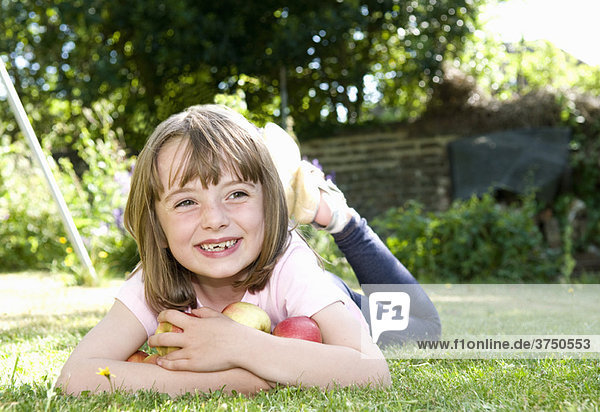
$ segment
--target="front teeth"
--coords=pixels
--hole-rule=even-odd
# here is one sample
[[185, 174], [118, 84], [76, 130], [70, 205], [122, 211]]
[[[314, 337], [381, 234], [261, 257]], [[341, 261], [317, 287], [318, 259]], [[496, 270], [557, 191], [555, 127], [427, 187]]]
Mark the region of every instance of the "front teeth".
[[200, 246], [203, 250], [212, 252], [225, 250], [226, 249], [232, 246], [236, 243], [237, 243], [237, 240], [229, 240], [227, 241], [215, 244], [200, 244]]

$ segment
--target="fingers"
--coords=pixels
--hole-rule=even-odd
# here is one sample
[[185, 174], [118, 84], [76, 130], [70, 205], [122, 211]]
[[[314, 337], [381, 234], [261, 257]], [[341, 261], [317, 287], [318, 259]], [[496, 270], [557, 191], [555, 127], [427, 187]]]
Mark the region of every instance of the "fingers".
[[179, 328], [177, 331], [167, 332], [156, 334], [150, 337], [148, 342], [151, 347], [164, 346], [185, 347], [187, 337], [186, 331], [192, 331], [196, 328], [200, 327], [205, 323], [200, 323], [202, 319], [213, 319], [221, 317], [228, 319], [218, 311], [205, 307], [194, 309], [191, 313], [186, 313], [175, 310], [165, 310], [160, 313], [157, 318], [158, 322], [167, 322]]
[[173, 370], [191, 370], [190, 367], [191, 358], [190, 360], [189, 350], [183, 349], [179, 349], [181, 350], [174, 351], [168, 354], [157, 359], [157, 364], [162, 367], [166, 369]]
[[181, 371], [204, 372], [212, 372], [234, 368], [235, 365], [217, 353], [208, 356], [197, 348], [195, 349], [184, 348], [170, 353], [157, 359], [157, 365], [165, 369]]
[[184, 324], [192, 317], [177, 310], [170, 309], [168, 310], [163, 310], [159, 315], [157, 319], [160, 322], [168, 322], [183, 328]]
[[202, 308], [193, 309], [191, 313], [187, 313], [171, 309], [162, 311], [159, 315], [157, 319], [160, 322], [169, 322], [175, 325], [180, 327], [184, 326], [186, 322], [195, 317], [198, 318], [208, 318], [224, 316], [219, 312], [213, 309], [206, 307], [200, 307]]
[[148, 345], [152, 347], [177, 347], [179, 348], [183, 346], [185, 342], [185, 338], [182, 333], [167, 332], [161, 333], [150, 336], [148, 340]]
[[190, 370], [189, 361], [190, 360], [186, 358], [182, 359], [178, 359], [172, 360], [165, 357], [157, 358], [157, 365], [165, 369], [177, 371], [184, 371]]

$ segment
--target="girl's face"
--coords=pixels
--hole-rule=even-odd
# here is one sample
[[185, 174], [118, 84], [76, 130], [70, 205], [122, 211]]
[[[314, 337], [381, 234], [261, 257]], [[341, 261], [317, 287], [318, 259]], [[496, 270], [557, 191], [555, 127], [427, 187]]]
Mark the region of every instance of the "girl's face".
[[232, 281], [244, 276], [243, 270], [257, 258], [262, 248], [264, 237], [264, 217], [262, 184], [240, 181], [231, 173], [223, 173], [217, 184], [203, 188], [201, 181], [196, 178], [182, 187], [176, 182], [170, 187], [170, 177], [184, 160], [183, 154], [186, 143], [177, 138], [168, 142], [161, 148], [157, 159], [159, 176], [164, 189], [160, 199], [155, 205], [158, 218], [166, 237], [169, 249], [177, 261], [186, 268], [201, 277], [216, 279], [224, 279], [234, 277]]

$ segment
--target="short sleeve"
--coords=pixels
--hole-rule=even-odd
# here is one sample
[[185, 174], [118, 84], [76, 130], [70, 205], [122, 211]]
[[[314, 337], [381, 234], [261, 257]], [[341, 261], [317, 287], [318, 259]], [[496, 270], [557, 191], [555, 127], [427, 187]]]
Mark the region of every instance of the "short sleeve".
[[145, 298], [142, 271], [138, 270], [133, 276], [126, 280], [117, 292], [115, 298], [124, 304], [135, 316], [144, 327], [148, 336], [153, 335], [158, 325], [157, 317], [158, 315], [149, 307]]
[[314, 252], [309, 247], [296, 246], [282, 263], [280, 272], [276, 279], [276, 287], [280, 298], [284, 303], [287, 316], [312, 316], [324, 308], [338, 301], [345, 303], [345, 295], [341, 289], [334, 285], [329, 276], [320, 265]]

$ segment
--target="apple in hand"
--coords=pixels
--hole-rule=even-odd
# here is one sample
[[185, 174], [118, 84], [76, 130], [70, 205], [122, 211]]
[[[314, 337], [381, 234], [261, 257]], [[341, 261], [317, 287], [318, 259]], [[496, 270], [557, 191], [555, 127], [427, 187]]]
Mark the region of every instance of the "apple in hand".
[[[169, 322], [164, 321], [159, 323], [157, 328], [154, 334], [158, 334], [167, 332], [182, 333], [184, 330], [174, 325]], [[160, 356], [164, 356], [176, 350], [181, 349], [177, 347], [173, 347], [157, 346], [156, 349]]]
[[159, 356], [160, 355], [154, 354], [152, 354], [148, 356], [143, 360], [143, 364], [144, 363], [154, 364], [157, 365], [157, 360]]
[[267, 333], [271, 333], [271, 321], [267, 313], [259, 307], [253, 304], [245, 302], [234, 302], [225, 307], [222, 311], [222, 313], [237, 322], [249, 326]]
[[127, 360], [127, 362], [141, 363], [142, 362], [149, 356], [146, 352], [139, 350], [138, 350], [130, 356]]
[[[159, 323], [155, 333], [156, 334], [168, 332], [178, 333], [182, 333], [184, 330], [168, 322], [164, 321]], [[178, 347], [165, 347], [161, 346], [156, 348], [160, 356], [164, 356], [176, 350], [181, 349]], [[190, 313], [182, 312], [189, 316], [196, 317], [196, 316]]]
[[319, 326], [314, 320], [306, 316], [297, 316], [295, 317], [290, 317], [277, 324], [272, 333], [274, 336], [301, 339], [322, 343], [322, 339]]

